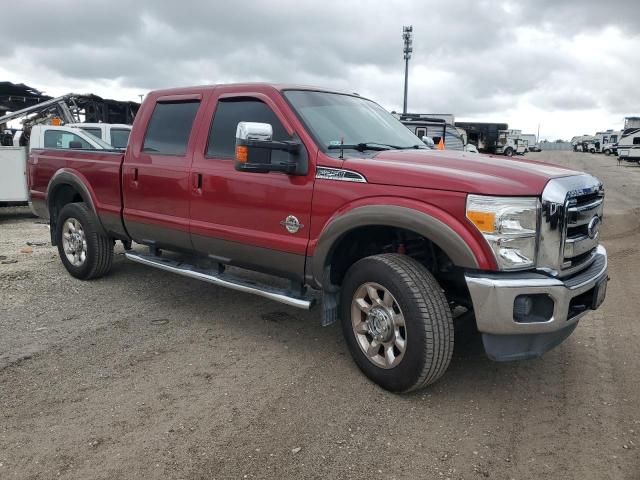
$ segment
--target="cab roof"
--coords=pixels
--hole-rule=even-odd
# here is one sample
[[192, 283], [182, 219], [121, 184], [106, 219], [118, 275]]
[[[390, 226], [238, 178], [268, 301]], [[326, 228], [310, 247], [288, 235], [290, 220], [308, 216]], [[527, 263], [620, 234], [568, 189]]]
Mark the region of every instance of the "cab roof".
[[289, 84], [260, 82], [249, 82], [247, 83], [240, 83], [218, 84], [194, 86], [155, 90], [149, 93], [155, 96], [182, 95], [197, 94], [221, 88], [230, 91], [239, 90], [237, 91], [262, 89], [270, 89], [278, 91], [291, 90], [300, 90], [315, 91], [356, 96], [360, 97], [359, 93], [308, 85]]

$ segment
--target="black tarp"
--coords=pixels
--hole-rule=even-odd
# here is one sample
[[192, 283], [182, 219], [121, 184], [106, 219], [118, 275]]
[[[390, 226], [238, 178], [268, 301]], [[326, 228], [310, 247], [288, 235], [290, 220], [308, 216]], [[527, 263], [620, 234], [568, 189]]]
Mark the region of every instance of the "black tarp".
[[[74, 97], [75, 104], [82, 110], [85, 116], [85, 122], [94, 123], [113, 123], [132, 124], [140, 105], [136, 102], [126, 102], [103, 98], [96, 95], [89, 94], [87, 95], [79, 95]], [[36, 89], [23, 84], [17, 84], [6, 82], [0, 82], [0, 117], [9, 112], [13, 112], [36, 105], [52, 98]]]
[[0, 82], [0, 116], [10, 112], [23, 109], [37, 104], [43, 101], [53, 98], [46, 95], [36, 89], [23, 84], [17, 84], [6, 82]]

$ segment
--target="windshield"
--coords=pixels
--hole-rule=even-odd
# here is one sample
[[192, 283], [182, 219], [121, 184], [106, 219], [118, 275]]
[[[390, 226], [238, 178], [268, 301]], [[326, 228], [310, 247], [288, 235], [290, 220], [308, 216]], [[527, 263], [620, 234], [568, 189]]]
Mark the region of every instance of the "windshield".
[[355, 96], [350, 95], [311, 91], [290, 90], [283, 93], [323, 149], [334, 148], [342, 143], [346, 145], [375, 145], [378, 149], [397, 148], [426, 148], [422, 141], [412, 133], [396, 118], [374, 102]]

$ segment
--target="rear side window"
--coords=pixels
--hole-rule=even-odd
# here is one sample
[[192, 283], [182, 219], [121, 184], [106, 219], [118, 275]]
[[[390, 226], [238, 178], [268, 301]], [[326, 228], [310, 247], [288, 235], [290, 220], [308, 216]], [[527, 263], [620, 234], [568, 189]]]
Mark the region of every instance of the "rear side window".
[[[216, 109], [209, 136], [207, 151], [207, 157], [228, 158], [233, 158], [235, 154], [235, 137], [238, 123], [244, 121], [251, 122], [268, 123], [272, 125], [274, 142], [290, 139], [284, 127], [270, 107], [259, 100], [248, 98], [220, 100]], [[272, 151], [272, 160], [278, 160], [280, 156], [286, 160], [287, 152]]]
[[169, 155], [184, 155], [186, 150], [189, 137], [195, 116], [199, 107], [200, 101], [187, 101], [183, 102], [171, 102], [157, 103], [148, 125], [144, 140], [143, 151], [145, 152]]
[[111, 145], [116, 148], [121, 149], [125, 149], [127, 146], [131, 130], [127, 129], [111, 129]]
[[76, 134], [59, 130], [46, 130], [44, 134], [44, 148], [63, 149], [94, 149], [94, 147], [85, 140]]
[[97, 138], [101, 139], [102, 137], [101, 130], [100, 128], [82, 127], [81, 128], [81, 129]]

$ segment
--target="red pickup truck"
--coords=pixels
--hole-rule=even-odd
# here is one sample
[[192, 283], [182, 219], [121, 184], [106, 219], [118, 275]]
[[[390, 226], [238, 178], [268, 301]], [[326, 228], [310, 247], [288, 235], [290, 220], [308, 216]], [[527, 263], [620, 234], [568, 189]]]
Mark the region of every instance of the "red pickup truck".
[[[350, 352], [361, 371], [387, 390], [405, 392], [433, 383], [445, 372], [453, 351], [455, 321], [475, 321], [489, 357], [498, 361], [538, 357], [570, 335], [583, 315], [603, 302], [608, 278], [606, 250], [598, 243], [604, 196], [602, 183], [591, 175], [546, 164], [459, 152], [430, 150], [399, 121], [374, 102], [353, 94], [304, 87], [261, 84], [241, 84], [172, 89], [149, 93], [137, 115], [126, 153], [48, 149], [31, 151], [29, 162], [30, 192], [35, 209], [50, 220], [52, 240], [68, 273], [83, 280], [104, 276], [111, 267], [115, 241], [121, 241], [130, 260], [197, 279], [259, 295], [306, 310], [319, 298], [324, 326], [340, 320]], [[224, 267], [238, 272], [259, 271], [274, 280], [262, 285]], [[148, 251], [132, 250], [132, 242], [148, 246]]]

